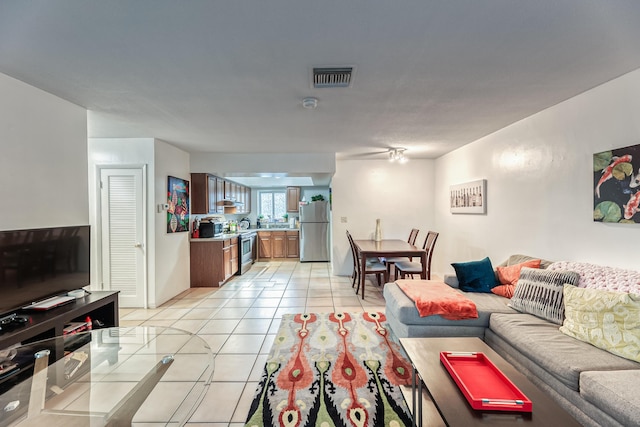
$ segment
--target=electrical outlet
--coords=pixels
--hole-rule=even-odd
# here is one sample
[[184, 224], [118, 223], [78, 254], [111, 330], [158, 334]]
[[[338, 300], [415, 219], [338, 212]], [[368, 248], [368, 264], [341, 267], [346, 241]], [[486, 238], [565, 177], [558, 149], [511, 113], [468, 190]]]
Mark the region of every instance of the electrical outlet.
[[348, 221], [347, 222], [347, 217], [343, 216], [342, 218], [341, 216], [341, 223], [347, 223]]

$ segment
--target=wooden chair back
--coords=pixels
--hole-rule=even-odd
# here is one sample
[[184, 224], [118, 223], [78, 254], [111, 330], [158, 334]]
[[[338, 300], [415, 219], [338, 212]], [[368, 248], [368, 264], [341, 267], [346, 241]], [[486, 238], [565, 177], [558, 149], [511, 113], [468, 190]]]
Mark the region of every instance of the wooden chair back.
[[439, 235], [439, 233], [432, 231], [428, 231], [423, 247], [427, 253], [426, 279], [430, 281], [431, 264], [433, 253], [434, 248]]
[[415, 242], [419, 233], [419, 229], [415, 229], [415, 228], [411, 230], [408, 240], [408, 243], [412, 245], [415, 245]]
[[352, 237], [348, 231], [346, 231], [347, 239], [348, 239], [351, 250], [352, 257], [354, 265], [354, 271], [358, 274], [360, 274], [360, 265], [358, 256], [356, 248]]

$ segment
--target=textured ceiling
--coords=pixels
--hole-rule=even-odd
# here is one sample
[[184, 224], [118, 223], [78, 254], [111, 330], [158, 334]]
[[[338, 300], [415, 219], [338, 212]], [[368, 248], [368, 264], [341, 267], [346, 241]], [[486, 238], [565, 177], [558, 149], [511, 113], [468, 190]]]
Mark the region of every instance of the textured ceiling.
[[[389, 147], [406, 147], [409, 158], [434, 158], [614, 78], [640, 67], [640, 0], [550, 0], [518, 1], [509, 0], [321, 1], [266, 0], [212, 1], [137, 0], [133, 1], [3, 0], [0, 4], [0, 72], [89, 109], [89, 137], [155, 137], [192, 152], [337, 152], [339, 157], [376, 158]], [[344, 89], [311, 89], [309, 75], [311, 66], [356, 65], [353, 87]], [[304, 110], [301, 100], [309, 95], [319, 99], [317, 110]]]

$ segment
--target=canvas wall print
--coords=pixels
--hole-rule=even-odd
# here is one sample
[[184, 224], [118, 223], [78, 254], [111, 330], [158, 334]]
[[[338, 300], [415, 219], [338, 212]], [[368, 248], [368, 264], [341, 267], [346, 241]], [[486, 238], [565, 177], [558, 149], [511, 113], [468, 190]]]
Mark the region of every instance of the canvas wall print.
[[640, 145], [635, 145], [594, 154], [593, 159], [593, 166], [594, 174], [593, 178], [594, 192], [594, 221], [614, 223], [636, 223], [640, 222], [639, 206], [640, 202]]
[[167, 221], [167, 233], [185, 232], [189, 232], [189, 182], [179, 178], [168, 176], [168, 198]]
[[450, 212], [456, 214], [485, 214], [487, 206], [486, 199], [486, 179], [450, 186]]

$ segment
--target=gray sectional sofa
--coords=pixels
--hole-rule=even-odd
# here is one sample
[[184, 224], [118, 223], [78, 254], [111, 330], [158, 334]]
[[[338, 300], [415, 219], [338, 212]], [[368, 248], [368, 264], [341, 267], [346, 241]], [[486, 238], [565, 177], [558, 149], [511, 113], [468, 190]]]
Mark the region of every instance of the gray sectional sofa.
[[[566, 335], [559, 331], [559, 325], [529, 314], [521, 313], [508, 307], [508, 299], [494, 294], [464, 292], [464, 295], [476, 303], [479, 315], [478, 319], [446, 320], [439, 316], [420, 317], [414, 304], [395, 283], [386, 283], [384, 290], [387, 320], [397, 337], [422, 337], [465, 336], [480, 337], [497, 352], [522, 372], [533, 382], [550, 395], [582, 424], [586, 426], [629, 426], [640, 425], [640, 363], [623, 358]], [[517, 254], [501, 265], [512, 265], [531, 258]], [[457, 288], [456, 276], [445, 276], [445, 283]], [[541, 267], [546, 267], [550, 263], [546, 262]]]

